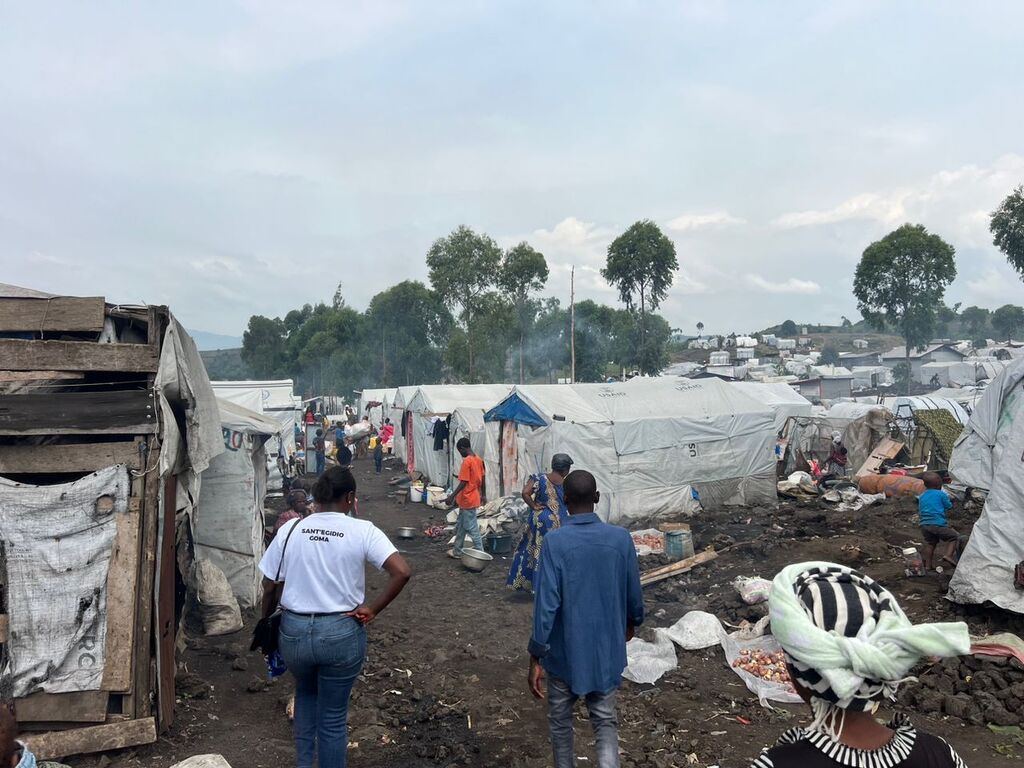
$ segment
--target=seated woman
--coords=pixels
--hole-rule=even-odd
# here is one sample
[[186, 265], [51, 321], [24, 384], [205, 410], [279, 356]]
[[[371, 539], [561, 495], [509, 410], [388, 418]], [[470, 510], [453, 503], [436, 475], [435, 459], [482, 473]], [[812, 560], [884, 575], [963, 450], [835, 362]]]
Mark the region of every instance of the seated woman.
[[531, 475], [523, 490], [522, 497], [531, 509], [530, 517], [514, 556], [506, 584], [508, 588], [528, 592], [533, 592], [533, 582], [540, 557], [544, 535], [559, 527], [569, 514], [564, 500], [563, 482], [574, 462], [567, 454], [558, 453], [552, 457], [552, 472], [545, 474]]
[[756, 768], [965, 768], [964, 762], [944, 740], [916, 730], [905, 716], [898, 715], [886, 726], [874, 719], [881, 702], [894, 698], [898, 684], [907, 678], [915, 664], [924, 657], [947, 657], [969, 653], [970, 643], [966, 623], [912, 625], [891, 594], [870, 578], [847, 567], [831, 563], [813, 562], [788, 566], [776, 576], [769, 601], [772, 633], [786, 652], [790, 675], [798, 693], [813, 710], [812, 724], [787, 731], [775, 746], [765, 749], [752, 765]]

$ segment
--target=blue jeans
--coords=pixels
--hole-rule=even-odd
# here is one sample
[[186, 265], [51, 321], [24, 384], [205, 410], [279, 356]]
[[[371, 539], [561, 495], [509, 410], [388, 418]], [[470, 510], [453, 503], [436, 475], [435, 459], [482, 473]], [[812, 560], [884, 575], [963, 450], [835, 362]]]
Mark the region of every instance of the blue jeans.
[[462, 557], [465, 538], [468, 534], [473, 542], [473, 547], [478, 550], [483, 551], [483, 545], [477, 517], [477, 509], [460, 509], [455, 531], [454, 548], [454, 556]]
[[374, 454], [375, 469], [377, 474], [382, 474], [383, 455]]
[[[549, 706], [549, 723], [555, 768], [575, 768], [576, 762], [574, 750], [573, 709], [578, 698], [566, 682], [549, 675], [547, 681], [547, 695]], [[607, 693], [589, 693], [585, 698], [596, 742], [597, 768], [620, 768], [618, 745], [616, 702], [617, 688]]]
[[366, 628], [353, 618], [338, 615], [326, 616], [302, 616], [283, 611], [279, 644], [282, 656], [296, 682], [294, 729], [298, 768], [312, 768], [315, 752], [319, 755], [318, 768], [346, 768], [348, 742], [347, 717], [350, 693], [364, 663], [366, 652]]
[[322, 474], [325, 470], [326, 466], [326, 455], [323, 453], [316, 453], [316, 474], [318, 475]]

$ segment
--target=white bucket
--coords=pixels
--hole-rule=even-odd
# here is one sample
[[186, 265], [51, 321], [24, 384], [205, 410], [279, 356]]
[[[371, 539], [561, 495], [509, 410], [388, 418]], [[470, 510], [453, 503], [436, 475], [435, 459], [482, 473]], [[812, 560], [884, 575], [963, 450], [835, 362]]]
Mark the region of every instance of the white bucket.
[[409, 498], [412, 503], [422, 503], [425, 498], [424, 490], [422, 485], [410, 485], [409, 492]]

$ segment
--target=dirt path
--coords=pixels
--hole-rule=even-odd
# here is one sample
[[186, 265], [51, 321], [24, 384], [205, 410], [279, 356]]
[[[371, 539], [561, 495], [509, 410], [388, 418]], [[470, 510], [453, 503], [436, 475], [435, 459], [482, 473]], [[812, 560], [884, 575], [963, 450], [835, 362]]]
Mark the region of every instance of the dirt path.
[[[350, 765], [356, 768], [459, 766], [538, 768], [549, 764], [545, 709], [527, 693], [525, 681], [532, 603], [504, 590], [507, 561], [497, 561], [485, 574], [471, 574], [444, 556], [444, 546], [421, 537], [401, 545], [414, 570], [413, 580], [397, 602], [371, 626], [369, 656], [350, 711]], [[750, 542], [724, 552], [718, 561], [645, 590], [649, 619], [640, 637], [650, 638], [651, 628], [669, 625], [690, 609], [709, 610], [728, 622], [759, 618], [764, 609], [744, 606], [729, 584], [736, 575], [771, 575], [784, 563], [812, 559], [840, 560], [864, 569], [892, 589], [915, 620], [969, 620], [974, 632], [1024, 629], [1019, 617], [980, 612], [967, 613], [943, 600], [939, 577], [907, 579], [893, 548], [915, 538], [912, 506], [893, 502], [856, 515], [842, 515], [813, 506], [734, 510], [703, 515], [692, 523], [698, 547]], [[785, 729], [806, 720], [799, 707], [762, 708], [728, 667], [718, 648], [679, 655], [679, 666], [651, 687], [625, 683], [619, 701], [624, 768], [669, 768], [673, 766], [744, 766]], [[155, 745], [111, 756], [114, 766], [165, 766], [196, 753], [221, 752], [235, 768], [276, 768], [293, 764], [294, 755], [284, 707], [292, 688], [288, 676], [267, 686], [261, 658], [247, 652], [249, 630], [232, 637], [194, 640], [185, 654], [174, 727]], [[910, 710], [918, 725], [953, 742], [972, 768], [1005, 765], [1014, 748], [982, 726]], [[423, 505], [402, 505], [387, 496], [389, 489], [361, 460], [355, 469], [360, 486], [360, 511], [390, 533], [401, 524], [423, 528], [441, 518]], [[578, 724], [580, 765], [595, 765], [590, 735], [580, 710]], [[75, 768], [97, 768], [98, 757], [71, 760]], [[951, 520], [963, 531], [970, 527], [968, 516]], [[381, 586], [381, 576], [370, 576], [371, 589]]]

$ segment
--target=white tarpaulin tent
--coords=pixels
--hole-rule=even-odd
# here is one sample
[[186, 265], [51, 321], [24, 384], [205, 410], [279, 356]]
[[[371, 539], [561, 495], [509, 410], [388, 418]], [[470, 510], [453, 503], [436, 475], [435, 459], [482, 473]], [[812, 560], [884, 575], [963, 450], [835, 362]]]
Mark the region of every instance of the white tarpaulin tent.
[[[370, 422], [378, 429], [382, 426], [386, 414], [390, 419], [390, 412], [386, 410], [393, 399], [396, 389], [364, 389], [360, 394], [357, 416], [361, 419], [368, 416]], [[381, 404], [371, 407], [371, 403]]]
[[524, 474], [548, 470], [553, 453], [567, 452], [575, 461], [575, 468], [588, 470], [596, 476], [601, 494], [598, 512], [607, 521], [625, 525], [641, 519], [671, 518], [686, 506], [684, 496], [689, 485], [698, 490], [704, 504], [712, 507], [729, 504], [776, 505], [774, 412], [730, 384], [717, 379], [675, 380], [658, 378], [626, 383], [519, 386], [505, 400], [486, 414], [485, 420], [501, 422], [500, 450], [503, 493], [515, 492], [525, 479]]
[[989, 601], [1007, 610], [1024, 614], [1024, 592], [1014, 588], [1014, 567], [1024, 559], [1024, 538], [1019, 534], [1024, 526], [1024, 359], [1014, 362], [991, 383], [975, 409], [953, 452], [949, 470], [954, 478], [965, 485], [988, 490], [986, 502], [949, 585], [949, 598], [959, 603], [978, 604]]
[[293, 379], [275, 380], [212, 381], [211, 385], [218, 399], [230, 402], [274, 420], [279, 424], [279, 438], [266, 447], [270, 487], [280, 487], [282, 478], [277, 464], [279, 456], [286, 462], [296, 451], [295, 429], [302, 400], [295, 396]]
[[466, 408], [460, 407], [453, 411], [450, 428], [450, 443], [449, 450], [451, 473], [456, 478], [461, 468], [462, 458], [454, 446], [461, 437], [469, 437], [473, 452], [483, 459], [485, 466], [485, 488], [488, 500], [493, 500], [500, 496], [500, 481], [499, 424], [495, 422], [484, 422], [484, 411], [478, 408]]
[[415, 395], [419, 387], [415, 386], [397, 387], [392, 399], [390, 407], [391, 420], [396, 429], [393, 439], [393, 454], [404, 463], [408, 460], [406, 432], [409, 425], [406, 416], [406, 405]]
[[246, 609], [255, 606], [259, 597], [261, 576], [257, 566], [264, 550], [264, 499], [267, 488], [267, 467], [264, 444], [281, 429], [275, 420], [225, 400], [218, 400], [225, 451], [213, 459], [203, 475], [197, 509], [193, 524], [197, 556], [210, 561], [224, 573], [241, 608]]
[[787, 384], [783, 383], [768, 383], [736, 382], [731, 385], [758, 402], [769, 407], [775, 414], [775, 428], [777, 433], [783, 430], [787, 421], [791, 417], [804, 416], [811, 416], [813, 404]]
[[501, 384], [483, 384], [479, 385], [422, 385], [406, 405], [406, 411], [412, 414], [411, 420], [414, 438], [413, 457], [407, 464], [410, 469], [422, 473], [431, 483], [447, 487], [452, 485], [451, 451], [455, 447], [448, 442], [443, 443], [438, 451], [432, 432], [435, 420], [445, 421], [458, 409], [477, 410], [482, 414], [509, 394], [512, 386]]

